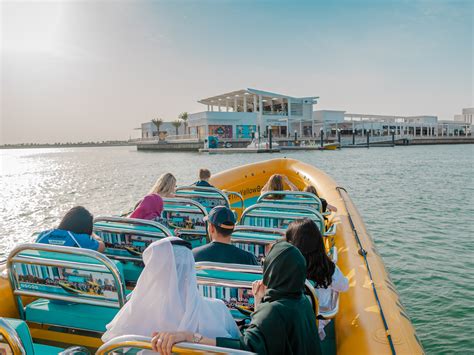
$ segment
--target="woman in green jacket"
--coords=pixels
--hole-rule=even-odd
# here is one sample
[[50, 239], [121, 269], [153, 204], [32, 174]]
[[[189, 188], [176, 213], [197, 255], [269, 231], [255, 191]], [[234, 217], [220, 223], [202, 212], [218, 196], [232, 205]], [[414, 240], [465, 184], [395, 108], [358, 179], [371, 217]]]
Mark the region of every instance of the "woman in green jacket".
[[214, 339], [204, 338], [199, 333], [174, 332], [153, 333], [152, 348], [164, 355], [171, 354], [172, 345], [184, 341], [251, 351], [260, 354], [321, 354], [320, 342], [314, 312], [308, 299], [304, 294], [304, 285], [306, 277], [306, 263], [304, 257], [298, 249], [286, 242], [280, 242], [275, 244], [265, 259], [263, 269], [263, 281], [256, 281], [253, 286], [253, 290], [255, 297], [255, 311], [252, 315], [251, 323], [239, 339], [220, 338]]

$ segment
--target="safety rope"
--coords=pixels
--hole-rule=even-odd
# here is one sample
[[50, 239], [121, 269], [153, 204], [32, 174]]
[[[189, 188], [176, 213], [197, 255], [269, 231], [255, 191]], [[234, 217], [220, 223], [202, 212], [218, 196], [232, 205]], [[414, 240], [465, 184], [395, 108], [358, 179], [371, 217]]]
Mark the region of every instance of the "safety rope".
[[383, 310], [373, 279], [371, 269], [367, 257], [367, 251], [363, 247], [354, 224], [351, 216], [348, 209], [346, 201], [341, 192], [342, 190], [348, 194], [347, 190], [342, 187], [336, 187], [344, 203], [352, 230], [359, 248], [358, 252], [364, 259], [372, 287], [375, 298], [378, 306], [385, 330], [386, 335], [391, 349], [392, 354], [395, 355], [396, 353], [392, 338]]

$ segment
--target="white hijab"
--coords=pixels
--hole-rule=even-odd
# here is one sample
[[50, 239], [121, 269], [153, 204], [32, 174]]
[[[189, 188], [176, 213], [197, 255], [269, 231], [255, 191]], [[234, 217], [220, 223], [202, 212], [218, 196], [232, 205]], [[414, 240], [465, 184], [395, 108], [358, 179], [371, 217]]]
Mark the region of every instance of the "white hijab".
[[182, 331], [197, 332], [208, 338], [229, 337], [237, 338], [240, 334], [235, 322], [225, 304], [220, 300], [205, 298], [198, 293], [194, 259], [192, 252], [184, 246], [171, 245], [171, 240], [181, 240], [175, 237], [168, 237], [151, 244], [143, 253], [144, 269], [138, 280], [130, 299], [106, 327], [107, 330], [101, 338], [105, 342], [120, 335], [134, 335], [151, 336], [154, 331]]

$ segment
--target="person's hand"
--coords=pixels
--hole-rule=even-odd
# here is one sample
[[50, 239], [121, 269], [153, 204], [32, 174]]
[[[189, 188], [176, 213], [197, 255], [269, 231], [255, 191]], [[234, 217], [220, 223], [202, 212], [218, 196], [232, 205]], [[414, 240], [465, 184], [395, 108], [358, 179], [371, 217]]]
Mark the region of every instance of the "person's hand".
[[256, 309], [262, 300], [266, 290], [266, 286], [263, 284], [263, 280], [257, 280], [252, 283], [252, 292], [254, 296], [255, 308]]
[[337, 212], [337, 208], [335, 206], [328, 204], [327, 207], [327, 209], [333, 212]]
[[172, 348], [174, 344], [185, 341], [192, 342], [193, 333], [188, 332], [154, 332], [152, 335], [151, 345], [153, 350], [163, 355], [168, 355], [172, 354]]

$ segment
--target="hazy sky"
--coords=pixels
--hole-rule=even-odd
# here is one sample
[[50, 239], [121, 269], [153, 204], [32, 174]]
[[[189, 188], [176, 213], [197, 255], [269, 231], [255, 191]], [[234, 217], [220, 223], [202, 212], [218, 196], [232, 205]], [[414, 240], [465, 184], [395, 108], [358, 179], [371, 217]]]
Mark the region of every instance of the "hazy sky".
[[473, 1], [332, 1], [223, 1], [63, 1], [59, 2], [23, 1], [1, 1], [1, 90], [0, 143], [76, 141], [125, 139], [138, 133], [132, 129], [155, 117], [173, 121], [181, 111], [196, 112], [206, 108], [195, 101], [201, 98], [248, 87], [284, 93], [295, 96], [321, 96], [316, 109], [340, 109], [357, 113], [412, 115], [425, 114], [438, 115], [440, 119], [451, 119], [465, 107], [473, 107], [473, 15]]

